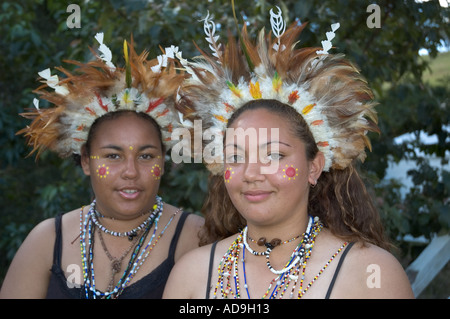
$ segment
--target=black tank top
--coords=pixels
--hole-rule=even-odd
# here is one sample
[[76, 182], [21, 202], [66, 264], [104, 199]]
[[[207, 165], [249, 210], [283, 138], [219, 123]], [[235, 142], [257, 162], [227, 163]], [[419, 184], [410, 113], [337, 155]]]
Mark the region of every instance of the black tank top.
[[[170, 272], [174, 265], [174, 257], [179, 237], [185, 221], [189, 213], [183, 212], [179, 220], [173, 237], [169, 249], [168, 257], [156, 268], [151, 272], [136, 282], [125, 288], [119, 298], [122, 299], [161, 299]], [[66, 278], [64, 272], [61, 268], [62, 242], [62, 236], [61, 223], [62, 215], [58, 215], [55, 219], [56, 237], [54, 249], [54, 258], [46, 299], [81, 299], [85, 298], [84, 289], [76, 287], [70, 288]]]

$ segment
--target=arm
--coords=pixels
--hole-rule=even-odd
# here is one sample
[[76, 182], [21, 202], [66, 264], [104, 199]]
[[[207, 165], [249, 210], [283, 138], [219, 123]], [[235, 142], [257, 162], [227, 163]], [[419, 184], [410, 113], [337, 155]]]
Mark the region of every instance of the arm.
[[55, 237], [55, 232], [54, 219], [48, 219], [37, 225], [29, 234], [17, 252], [12, 262], [4, 280], [0, 293], [0, 298], [45, 298], [47, 291], [50, 277], [53, 257], [53, 252]]

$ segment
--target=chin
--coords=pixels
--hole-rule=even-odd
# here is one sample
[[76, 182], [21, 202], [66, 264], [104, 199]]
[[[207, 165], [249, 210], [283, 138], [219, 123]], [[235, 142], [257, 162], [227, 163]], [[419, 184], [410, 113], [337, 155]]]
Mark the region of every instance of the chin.
[[246, 214], [241, 214], [243, 218], [247, 221], [248, 224], [251, 224], [260, 226], [264, 226], [269, 225], [273, 223], [276, 216], [273, 212], [262, 211], [252, 210], [250, 213], [248, 210], [244, 213]]

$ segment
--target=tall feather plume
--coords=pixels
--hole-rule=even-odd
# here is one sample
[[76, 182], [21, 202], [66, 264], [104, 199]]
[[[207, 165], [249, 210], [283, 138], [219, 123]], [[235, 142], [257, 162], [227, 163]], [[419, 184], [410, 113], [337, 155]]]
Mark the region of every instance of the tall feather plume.
[[245, 43], [242, 39], [242, 34], [241, 34], [238, 22], [236, 15], [234, 3], [234, 0], [232, 0], [232, 7], [233, 15], [238, 35], [241, 45], [242, 50], [247, 61], [248, 67], [251, 70], [249, 71], [253, 71], [254, 70], [254, 66], [253, 63], [250, 58], [246, 48]]
[[[234, 110], [240, 107], [250, 98], [284, 98], [281, 102], [294, 106], [301, 116], [317, 116], [311, 122], [310, 130], [318, 130], [313, 125], [323, 125], [325, 131], [314, 131], [317, 144], [332, 155], [327, 168], [341, 169], [346, 167], [355, 159], [365, 160], [365, 147], [371, 148], [369, 140], [366, 135], [367, 131], [379, 132], [372, 93], [358, 69], [340, 54], [328, 54], [331, 47], [331, 41], [335, 36], [334, 32], [339, 28], [339, 24], [333, 24], [326, 40], [322, 42], [322, 47], [312, 47], [296, 48], [298, 39], [306, 24], [299, 25], [295, 23], [284, 29], [280, 9], [277, 14], [271, 12], [272, 20], [272, 34], [266, 35], [263, 28], [259, 33], [256, 42], [250, 39], [245, 25], [238, 34], [240, 46], [235, 38], [229, 37], [223, 51], [220, 64], [202, 51], [202, 57], [189, 64], [192, 78], [186, 81], [180, 89], [181, 97], [179, 102], [202, 118], [206, 128], [212, 127], [223, 128], [227, 118]], [[255, 90], [257, 81], [264, 82], [265, 86], [260, 88], [260, 94], [244, 91], [240, 98], [236, 92], [247, 90]], [[215, 174], [223, 173], [223, 165], [209, 164], [208, 168]], [[234, 3], [232, 2], [234, 18], [237, 26]], [[277, 93], [267, 92], [272, 89]]]
[[[37, 153], [36, 160], [45, 148], [54, 151], [62, 157], [70, 156], [74, 153], [79, 154], [80, 150], [95, 119], [107, 113], [123, 109], [145, 112], [154, 118], [160, 126], [163, 134], [164, 142], [169, 142], [171, 128], [176, 122], [174, 103], [179, 86], [185, 78], [185, 74], [174, 67], [172, 60], [164, 67], [155, 72], [151, 68], [159, 62], [155, 60], [147, 60], [149, 52], [145, 50], [139, 55], [135, 52], [133, 38], [130, 43], [124, 40], [124, 48], [125, 68], [112, 67], [108, 49], [103, 43], [103, 38], [97, 35], [96, 39], [101, 43], [103, 56], [97, 56], [97, 60], [85, 63], [69, 60], [64, 62], [77, 66], [73, 72], [61, 67], [56, 69], [67, 76], [56, 84], [49, 72], [41, 72], [44, 84], [34, 91], [40, 98], [49, 102], [52, 107], [46, 108], [40, 108], [35, 103], [35, 108], [27, 110], [22, 116], [31, 120], [31, 124], [17, 133], [25, 136], [29, 145], [33, 147], [31, 154]], [[64, 90], [56, 90], [59, 86]]]
[[220, 36], [215, 34], [216, 30], [216, 27], [214, 22], [210, 19], [209, 18], [209, 10], [206, 17], [203, 21], [204, 21], [204, 31], [206, 35], [205, 39], [209, 44], [209, 48], [213, 51], [212, 55], [216, 57], [218, 59], [219, 63], [221, 63], [222, 55], [222, 44], [217, 42]]
[[132, 83], [131, 73], [131, 69], [130, 62], [128, 55], [128, 47], [127, 42], [128, 41], [124, 40], [123, 48], [124, 50], [125, 68], [126, 68], [125, 75], [126, 80], [126, 84], [127, 88], [130, 88]]

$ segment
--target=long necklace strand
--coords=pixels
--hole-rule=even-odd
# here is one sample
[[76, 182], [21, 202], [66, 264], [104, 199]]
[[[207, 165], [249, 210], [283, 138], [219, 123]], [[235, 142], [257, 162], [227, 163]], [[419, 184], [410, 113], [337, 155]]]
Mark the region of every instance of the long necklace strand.
[[115, 275], [120, 271], [123, 259], [126, 257], [135, 244], [136, 244], [139, 237], [138, 236], [134, 236], [132, 241], [128, 248], [123, 252], [121, 256], [117, 258], [113, 257], [107, 248], [103, 238], [102, 231], [98, 232], [98, 233], [101, 244], [104, 251], [111, 263], [111, 276], [110, 283], [108, 288], [108, 292], [109, 291], [113, 290], [114, 282]]
[[[162, 200], [159, 198], [152, 214], [154, 218], [146, 223], [143, 233], [140, 237], [138, 243], [135, 247], [128, 263], [127, 267], [119, 281], [112, 291], [102, 292], [96, 289], [95, 284], [95, 278], [93, 257], [94, 235], [96, 224], [93, 219], [94, 211], [92, 208], [87, 214], [83, 222], [83, 211], [80, 212], [80, 248], [82, 256], [82, 262], [85, 298], [117, 298], [129, 284], [132, 279], [144, 262], [175, 216], [179, 211], [175, 212], [156, 240], [152, 245], [153, 240], [156, 235], [157, 225], [163, 210]], [[156, 224], [152, 235], [146, 246], [141, 250], [144, 241], [149, 231], [153, 224]], [[120, 237], [127, 236], [136, 230], [128, 232], [122, 233]], [[117, 236], [112, 231], [110, 235]], [[109, 233], [103, 229], [99, 229], [104, 232]], [[91, 204], [91, 208], [96, 206]], [[135, 233], [133, 237], [137, 235]]]
[[345, 242], [331, 258], [327, 262], [318, 273], [303, 290], [303, 286], [307, 262], [310, 258], [315, 243], [315, 239], [323, 227], [322, 223], [316, 218], [310, 217], [306, 231], [302, 236], [301, 242], [297, 245], [283, 269], [279, 270], [274, 270], [269, 261], [270, 253], [274, 247], [266, 245], [267, 249], [263, 252], [254, 251], [248, 244], [247, 238], [247, 228], [244, 228], [238, 235], [220, 261], [218, 269], [218, 280], [213, 293], [213, 298], [241, 298], [239, 278], [238, 262], [242, 262], [244, 281], [244, 287], [247, 297], [250, 299], [249, 289], [247, 279], [247, 270], [245, 264], [245, 250], [256, 256], [265, 256], [267, 268], [277, 275], [269, 284], [269, 287], [261, 298], [283, 298], [289, 287], [292, 286], [289, 296], [289, 298], [293, 298], [298, 288], [298, 298], [301, 298], [334, 259], [344, 248], [349, 243]]
[[[96, 289], [94, 267], [93, 255], [95, 224], [92, 220], [92, 217], [95, 213], [91, 205], [91, 208], [87, 215], [85, 222], [86, 222], [86, 226], [80, 240], [84, 242], [83, 246], [82, 257], [85, 267], [82, 269], [87, 273], [83, 276], [85, 279], [85, 290], [86, 298], [90, 298], [91, 295], [95, 300], [97, 297], [104, 298], [117, 298], [124, 288], [119, 284], [126, 276], [130, 274], [129, 267], [125, 270], [119, 283], [112, 291], [106, 292], [102, 292]], [[134, 253], [130, 259], [130, 261], [136, 258], [136, 255], [143, 243], [148, 232], [152, 225], [153, 221], [146, 225], [146, 229], [141, 237], [139, 242], [135, 249]], [[86, 234], [89, 247], [89, 254], [86, 253]], [[159, 215], [155, 218], [159, 218], [162, 212], [162, 205], [159, 211]]]

